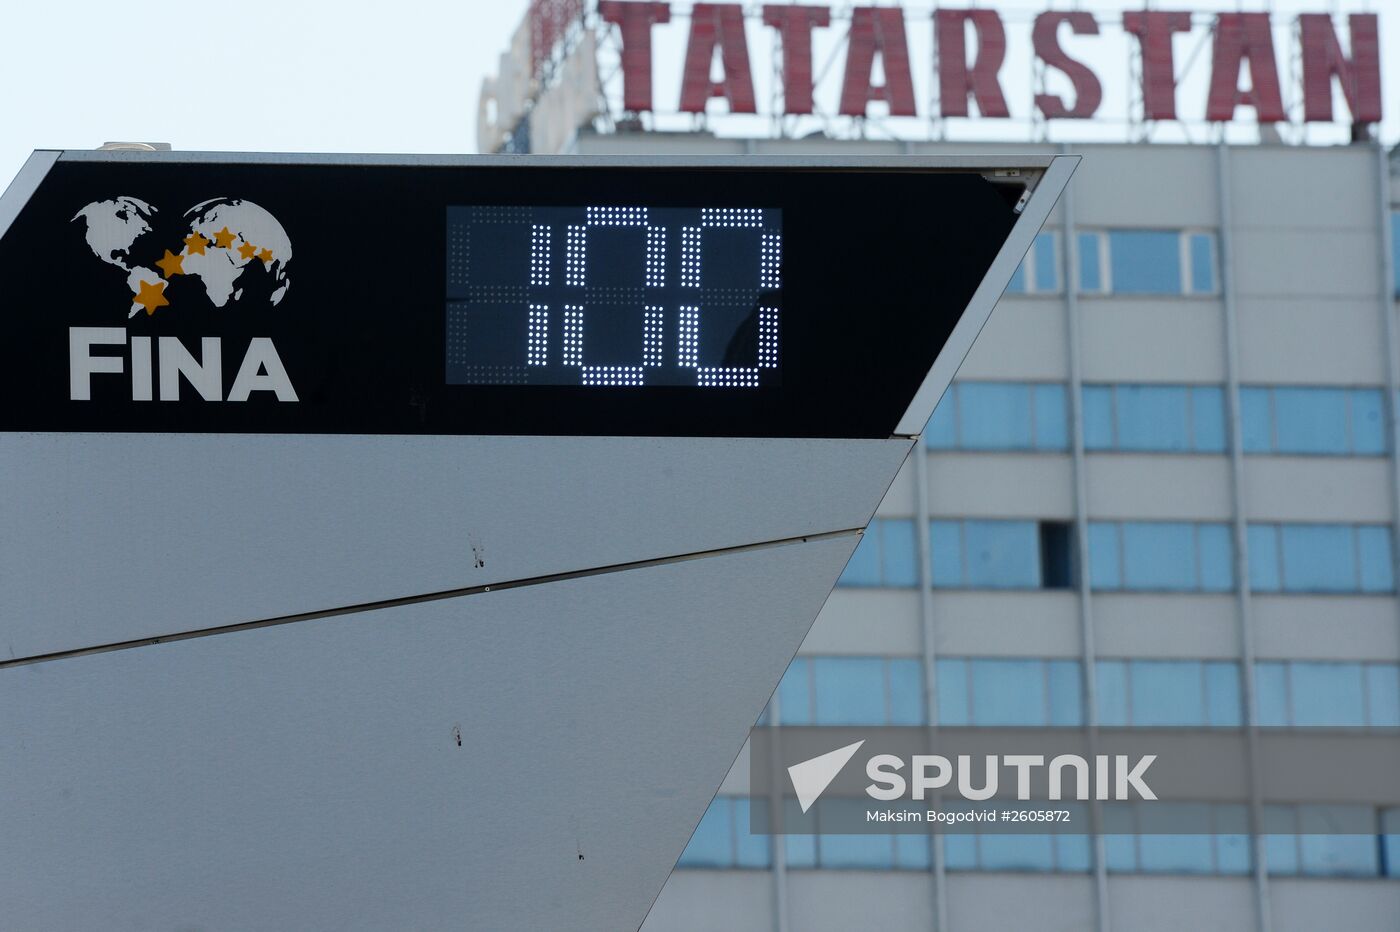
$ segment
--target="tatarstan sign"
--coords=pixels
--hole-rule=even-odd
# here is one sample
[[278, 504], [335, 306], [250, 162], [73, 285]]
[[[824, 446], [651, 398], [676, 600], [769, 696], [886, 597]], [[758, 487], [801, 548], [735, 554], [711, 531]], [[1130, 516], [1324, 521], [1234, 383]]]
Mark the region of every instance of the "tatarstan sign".
[[600, 117], [607, 128], [689, 131], [708, 119], [726, 120], [726, 134], [765, 134], [765, 120], [799, 135], [816, 130], [840, 135], [856, 124], [880, 125], [879, 135], [907, 136], [900, 125], [971, 117], [984, 121], [1080, 122], [1127, 119], [1128, 123], [1203, 122], [1365, 127], [1382, 121], [1380, 26], [1377, 13], [1202, 12], [1150, 9], [1092, 13], [1081, 10], [1000, 10], [982, 7], [699, 2], [687, 5], [656, 0], [532, 0], [529, 12], [481, 93], [477, 141], [484, 151], [560, 151], [576, 129]]
[[[1334, 121], [1332, 82], [1338, 80], [1354, 123], [1372, 123], [1382, 119], [1377, 15], [1357, 14], [1346, 17], [1347, 52], [1331, 15], [1315, 13], [1297, 16], [1304, 121]], [[839, 98], [839, 115], [863, 117], [873, 102], [884, 102], [890, 116], [921, 116], [914, 89], [908, 30], [927, 27], [898, 6], [857, 6], [850, 9]], [[968, 116], [970, 103], [984, 119], [1010, 117], [1000, 76], [1007, 50], [1006, 27], [996, 9], [938, 9], [932, 12], [939, 114], [946, 117]], [[1261, 123], [1286, 120], [1271, 14], [1256, 12], [1215, 15], [1206, 118], [1211, 121], [1231, 121], [1240, 107], [1254, 108]], [[735, 3], [695, 3], [691, 7], [678, 110], [703, 114], [712, 98], [723, 98], [731, 113], [756, 113], [757, 107], [743, 5]], [[1037, 94], [1033, 103], [1048, 120], [1094, 118], [1103, 96], [1102, 82], [1090, 65], [1071, 57], [1061, 45], [1062, 34], [1099, 35], [1100, 19], [1085, 11], [1046, 11], [1033, 18], [1032, 44], [1039, 63], [1064, 73], [1073, 87], [1073, 95]], [[1121, 27], [1138, 40], [1141, 55], [1140, 84], [1145, 120], [1169, 120], [1178, 117], [1173, 36], [1193, 29], [1192, 12], [1143, 10], [1122, 13]], [[761, 7], [761, 23], [778, 34], [781, 44], [782, 114], [813, 113], [813, 35], [834, 26], [831, 6], [770, 4]], [[671, 5], [653, 0], [600, 0], [596, 12], [620, 31], [625, 109], [636, 113], [658, 109], [652, 91], [652, 32], [671, 23]], [[876, 58], [884, 78], [876, 83]], [[715, 58], [722, 64], [716, 81]]]

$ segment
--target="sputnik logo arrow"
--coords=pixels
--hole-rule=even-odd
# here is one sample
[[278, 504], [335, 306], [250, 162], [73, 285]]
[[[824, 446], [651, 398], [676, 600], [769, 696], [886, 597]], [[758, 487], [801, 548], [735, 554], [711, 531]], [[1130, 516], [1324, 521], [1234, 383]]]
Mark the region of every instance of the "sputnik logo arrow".
[[788, 770], [802, 813], [806, 813], [864, 743], [862, 740], [791, 766]]

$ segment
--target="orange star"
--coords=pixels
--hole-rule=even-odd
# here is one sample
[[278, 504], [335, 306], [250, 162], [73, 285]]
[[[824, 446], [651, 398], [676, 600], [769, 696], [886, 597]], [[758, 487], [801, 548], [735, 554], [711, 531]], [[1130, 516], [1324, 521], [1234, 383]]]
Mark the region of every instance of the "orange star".
[[229, 232], [226, 226], [218, 232], [214, 234], [214, 244], [220, 248], [229, 248], [236, 238], [235, 234]]
[[204, 255], [206, 246], [211, 242], [201, 234], [195, 232], [185, 238], [184, 242], [188, 248], [188, 253], [191, 255], [197, 254]]
[[166, 278], [170, 278], [178, 274], [184, 274], [182, 266], [183, 256], [174, 254], [167, 249], [162, 259], [158, 260], [155, 264], [159, 267]]
[[257, 247], [256, 247], [250, 243], [245, 242], [238, 250], [243, 259], [248, 260], [252, 258], [257, 252]]
[[264, 248], [259, 253], [257, 257], [265, 263], [270, 263], [273, 259], [273, 255], [270, 249]]
[[163, 295], [166, 285], [163, 281], [156, 284], [149, 283], [144, 280], [139, 281], [139, 293], [133, 297], [133, 303], [138, 304], [144, 307], [148, 316], [153, 315], [156, 308], [169, 305], [168, 301]]

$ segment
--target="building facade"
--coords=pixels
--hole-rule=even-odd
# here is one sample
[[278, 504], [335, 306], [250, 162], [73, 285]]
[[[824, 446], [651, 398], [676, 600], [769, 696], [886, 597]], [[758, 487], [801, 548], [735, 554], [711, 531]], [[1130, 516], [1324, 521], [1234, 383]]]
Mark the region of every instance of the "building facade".
[[[933, 417], [769, 706], [773, 720], [795, 724], [1400, 726], [1400, 601], [1396, 594], [1400, 462], [1395, 453], [1397, 245], [1400, 214], [1389, 158], [1375, 144], [1337, 147], [1106, 145], [1030, 148], [1083, 154], [1081, 168]], [[643, 927], [648, 932], [828, 932], [871, 929], [1003, 930], [1394, 929], [1400, 917], [1400, 811], [1374, 811], [1372, 835], [1311, 834], [1337, 814], [1321, 806], [1269, 807], [1270, 834], [1256, 841], [1243, 833], [1240, 810], [1219, 806], [1217, 835], [1140, 836], [1126, 823], [1100, 841], [1074, 836], [760, 836], [748, 834], [747, 754], [738, 759]], [[820, 140], [723, 140], [700, 134], [580, 134], [573, 146], [581, 154], [836, 155], [1005, 151], [1007, 147]]]

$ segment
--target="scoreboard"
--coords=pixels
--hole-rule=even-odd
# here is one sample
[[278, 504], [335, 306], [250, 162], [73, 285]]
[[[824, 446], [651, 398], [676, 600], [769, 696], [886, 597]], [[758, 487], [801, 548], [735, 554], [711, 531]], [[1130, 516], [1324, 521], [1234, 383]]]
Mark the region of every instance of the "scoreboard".
[[1070, 157], [718, 160], [373, 157], [38, 151], [0, 200], [0, 271], [10, 312], [0, 354], [0, 709], [0, 892], [7, 928], [636, 930], [930, 415], [1076, 165]]

